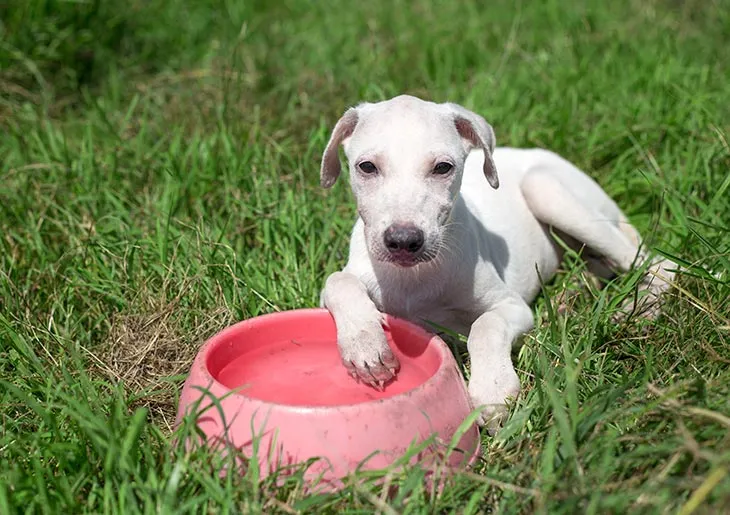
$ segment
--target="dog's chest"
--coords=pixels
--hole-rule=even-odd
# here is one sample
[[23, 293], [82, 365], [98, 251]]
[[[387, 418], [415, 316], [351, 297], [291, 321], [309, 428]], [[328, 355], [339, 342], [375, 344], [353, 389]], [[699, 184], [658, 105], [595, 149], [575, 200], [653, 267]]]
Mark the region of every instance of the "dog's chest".
[[470, 319], [471, 315], [456, 307], [446, 293], [445, 288], [420, 283], [414, 286], [401, 284], [396, 287], [380, 288], [370, 292], [372, 298], [379, 310], [385, 313], [426, 326], [431, 322], [466, 335], [473, 320]]
[[415, 290], [405, 290], [401, 288], [389, 288], [387, 291], [380, 291], [379, 302], [384, 312], [397, 316], [409, 319], [420, 316], [427, 311], [431, 311], [435, 305], [439, 304], [438, 295], [424, 295], [426, 292]]

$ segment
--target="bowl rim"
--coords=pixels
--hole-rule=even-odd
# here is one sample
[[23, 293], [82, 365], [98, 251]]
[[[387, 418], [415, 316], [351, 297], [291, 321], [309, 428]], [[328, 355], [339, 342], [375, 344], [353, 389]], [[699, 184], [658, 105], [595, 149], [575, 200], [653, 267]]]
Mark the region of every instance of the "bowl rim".
[[267, 313], [240, 321], [215, 334], [204, 343], [196, 355], [195, 361], [204, 374], [203, 379], [223, 391], [225, 395], [235, 396], [260, 405], [273, 407], [293, 412], [312, 412], [349, 409], [361, 409], [395, 401], [404, 400], [417, 395], [431, 384], [442, 382], [447, 373], [447, 369], [452, 366], [457, 368], [458, 376], [463, 383], [463, 378], [449, 347], [439, 335], [428, 331], [416, 324], [401, 318], [385, 314], [383, 320], [384, 325], [395, 324], [403, 325], [429, 339], [429, 345], [435, 345], [440, 361], [438, 368], [429, 378], [413, 388], [387, 397], [354, 403], [324, 405], [292, 404], [268, 401], [252, 396], [246, 395], [245, 389], [231, 389], [217, 380], [208, 368], [208, 356], [220, 345], [224, 342], [231, 333], [236, 333], [246, 326], [255, 323], [294, 315], [319, 316], [327, 315], [332, 317], [331, 313], [325, 308], [300, 308], [291, 310], [286, 310]]

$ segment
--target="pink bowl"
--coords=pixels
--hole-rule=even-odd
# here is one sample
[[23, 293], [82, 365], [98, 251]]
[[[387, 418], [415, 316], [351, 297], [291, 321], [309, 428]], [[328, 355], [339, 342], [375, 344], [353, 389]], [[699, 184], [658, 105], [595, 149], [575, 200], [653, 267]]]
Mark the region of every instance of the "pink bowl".
[[[479, 432], [474, 424], [461, 434], [456, 451], [439, 460], [472, 409], [463, 380], [449, 349], [441, 339], [408, 322], [391, 317], [386, 318], [385, 329], [391, 348], [402, 364], [397, 378], [380, 391], [356, 382], [341, 363], [336, 343], [336, 328], [330, 313], [323, 309], [303, 309], [265, 315], [233, 325], [210, 339], [199, 351], [181, 394], [177, 422], [193, 410], [197, 410], [197, 424], [210, 443], [231, 444], [248, 456], [256, 452], [262, 476], [289, 465], [320, 457], [307, 471], [307, 477], [318, 477], [331, 484], [358, 468], [379, 469], [390, 465], [404, 454], [410, 445], [438, 436], [414, 459], [424, 463], [443, 462], [452, 467], [472, 462], [479, 455]], [[210, 396], [215, 396], [220, 405], [214, 405]]]

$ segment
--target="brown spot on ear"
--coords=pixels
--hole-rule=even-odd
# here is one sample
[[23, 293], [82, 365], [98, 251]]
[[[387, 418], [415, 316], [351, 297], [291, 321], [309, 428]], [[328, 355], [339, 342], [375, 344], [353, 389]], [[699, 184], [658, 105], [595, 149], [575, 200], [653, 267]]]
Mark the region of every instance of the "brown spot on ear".
[[486, 178], [490, 185], [496, 190], [499, 186], [499, 180], [495, 164], [491, 155], [492, 150], [485, 138], [481, 136], [471, 121], [466, 118], [459, 116], [455, 116], [454, 123], [457, 131], [461, 137], [471, 143], [473, 147], [480, 148], [483, 152], [484, 156], [483, 171]]
[[324, 151], [321, 164], [320, 177], [320, 182], [323, 188], [330, 188], [336, 181], [341, 172], [341, 168], [339, 158], [339, 145], [347, 138], [351, 136], [358, 122], [358, 116], [356, 108], [350, 108], [345, 113], [338, 121], [334, 128], [329, 141]]
[[461, 137], [465, 139], [470, 142], [473, 146], [482, 148], [484, 145], [481, 141], [474, 128], [471, 122], [461, 117], [457, 117], [454, 121], [457, 130]]

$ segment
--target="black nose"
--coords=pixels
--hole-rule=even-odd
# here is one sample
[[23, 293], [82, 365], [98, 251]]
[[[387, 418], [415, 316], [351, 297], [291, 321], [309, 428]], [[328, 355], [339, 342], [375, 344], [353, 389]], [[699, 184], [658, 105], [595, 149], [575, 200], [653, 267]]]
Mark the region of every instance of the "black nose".
[[387, 249], [394, 254], [403, 251], [410, 253], [416, 253], [423, 247], [424, 241], [424, 232], [411, 224], [393, 224], [384, 232], [384, 242]]

